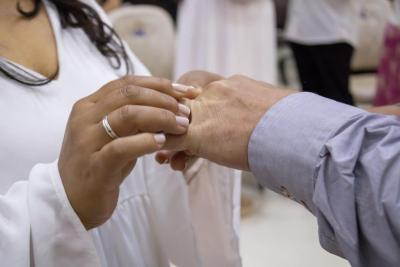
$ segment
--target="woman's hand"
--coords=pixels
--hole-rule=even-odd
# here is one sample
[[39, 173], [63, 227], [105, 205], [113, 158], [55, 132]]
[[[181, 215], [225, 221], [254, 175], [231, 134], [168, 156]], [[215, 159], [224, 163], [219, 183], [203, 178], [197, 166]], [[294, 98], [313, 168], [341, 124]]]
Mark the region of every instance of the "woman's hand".
[[[164, 133], [174, 135], [185, 133], [189, 124], [188, 116], [191, 112], [186, 106], [179, 104], [176, 99], [180, 98], [185, 87], [179, 87], [180, 91], [174, 90], [173, 86], [170, 81], [151, 77], [137, 77], [131, 76], [109, 83], [93, 94], [77, 102], [72, 109], [66, 130], [58, 165], [61, 178], [70, 203], [87, 230], [101, 225], [110, 218], [117, 204], [119, 192], [119, 186], [134, 167], [138, 157], [157, 151], [162, 148], [165, 142], [165, 137]], [[120, 138], [113, 139], [108, 136], [102, 125], [102, 119], [107, 116], [111, 127]]]

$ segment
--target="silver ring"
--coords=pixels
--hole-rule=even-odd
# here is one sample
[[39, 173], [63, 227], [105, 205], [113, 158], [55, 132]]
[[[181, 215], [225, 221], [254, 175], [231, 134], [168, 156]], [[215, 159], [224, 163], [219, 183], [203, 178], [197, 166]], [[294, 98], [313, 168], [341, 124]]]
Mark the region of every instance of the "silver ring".
[[102, 125], [107, 134], [110, 138], [115, 139], [119, 138], [119, 137], [113, 130], [110, 125], [108, 121], [108, 116], [105, 116], [102, 121]]

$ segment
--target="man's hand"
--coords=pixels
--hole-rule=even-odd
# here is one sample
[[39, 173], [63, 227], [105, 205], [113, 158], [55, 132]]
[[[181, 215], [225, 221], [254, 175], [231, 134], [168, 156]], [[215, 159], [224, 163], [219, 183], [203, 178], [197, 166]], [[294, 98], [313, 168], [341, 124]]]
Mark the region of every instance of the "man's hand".
[[[176, 151], [185, 151], [185, 155], [192, 155], [202, 157], [222, 165], [234, 168], [245, 170], [249, 169], [247, 149], [250, 137], [257, 124], [264, 114], [276, 103], [288, 95], [295, 92], [291, 90], [279, 90], [275, 87], [271, 85], [253, 80], [243, 76], [234, 76], [228, 79], [215, 81], [219, 76], [209, 76], [211, 83], [203, 87], [201, 94], [196, 98], [192, 100], [187, 100], [186, 104], [191, 108], [192, 114], [192, 120], [187, 134], [180, 136], [168, 136], [165, 148]], [[172, 166], [176, 169], [183, 169], [185, 165], [181, 163], [188, 159], [181, 152], [172, 156]], [[202, 79], [207, 80], [209, 73], [195, 72], [193, 77], [206, 76]], [[165, 154], [161, 154], [157, 155], [157, 159], [160, 163], [165, 162]], [[189, 82], [191, 73], [184, 76], [185, 80], [180, 79], [180, 83]]]
[[385, 115], [389, 115], [400, 116], [400, 106], [394, 105], [387, 105], [389, 106], [373, 107], [366, 110], [373, 113], [376, 113]]

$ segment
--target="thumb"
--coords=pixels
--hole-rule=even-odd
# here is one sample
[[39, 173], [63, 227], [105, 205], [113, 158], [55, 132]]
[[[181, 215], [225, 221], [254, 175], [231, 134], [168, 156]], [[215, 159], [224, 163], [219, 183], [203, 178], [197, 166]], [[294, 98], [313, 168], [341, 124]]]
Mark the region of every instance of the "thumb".
[[[126, 171], [128, 165], [130, 164], [130, 168], [133, 168], [136, 159], [147, 154], [153, 153], [161, 149], [165, 142], [166, 138], [164, 134], [159, 134], [143, 133], [141, 134], [119, 138], [114, 140], [103, 147], [98, 153], [96, 159], [101, 167], [106, 172]], [[107, 173], [103, 173], [103, 183], [109, 184], [115, 186], [121, 184], [126, 177], [122, 175], [107, 175]]]
[[129, 162], [147, 154], [154, 153], [162, 148], [166, 141], [166, 136], [163, 134], [159, 134], [143, 133], [135, 135], [116, 139], [104, 146], [98, 153], [98, 158], [104, 165], [108, 165], [113, 168], [125, 166]]
[[203, 87], [196, 86], [198, 87], [194, 87], [190, 89], [185, 93], [184, 97], [188, 99], [194, 99], [198, 97], [203, 91]]

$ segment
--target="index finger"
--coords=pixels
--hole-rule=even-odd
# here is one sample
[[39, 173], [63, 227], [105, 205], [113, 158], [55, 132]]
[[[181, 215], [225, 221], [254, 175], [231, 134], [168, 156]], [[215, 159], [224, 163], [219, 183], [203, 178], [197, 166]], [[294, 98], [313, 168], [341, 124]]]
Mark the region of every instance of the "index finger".
[[99, 90], [90, 96], [88, 97], [89, 101], [96, 102], [105, 97], [113, 90], [120, 90], [125, 87], [132, 85], [145, 88], [149, 88], [155, 90], [173, 97], [176, 99], [179, 99], [185, 96], [188, 91], [194, 87], [190, 86], [187, 86], [173, 83], [168, 79], [150, 76], [139, 76], [129, 75], [109, 83], [104, 86]]

